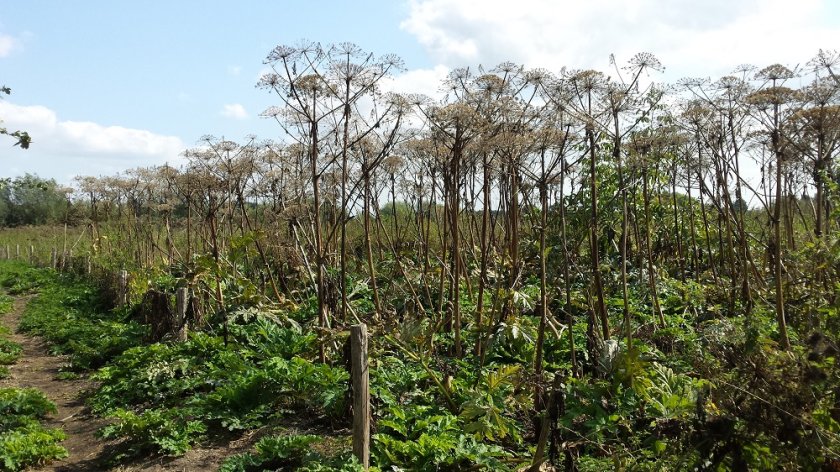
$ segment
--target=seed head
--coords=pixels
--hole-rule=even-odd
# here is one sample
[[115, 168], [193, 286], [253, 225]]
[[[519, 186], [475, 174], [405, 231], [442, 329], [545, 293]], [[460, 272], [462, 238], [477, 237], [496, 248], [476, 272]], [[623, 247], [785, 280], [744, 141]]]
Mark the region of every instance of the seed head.
[[632, 57], [629, 62], [630, 66], [629, 69], [650, 69], [659, 72], [664, 72], [665, 68], [657, 58], [653, 54], [646, 52], [641, 52]]
[[793, 71], [782, 65], [778, 64], [774, 64], [763, 69], [756, 73], [755, 78], [760, 80], [775, 81], [786, 80], [794, 77], [795, 75]]
[[298, 54], [298, 50], [293, 47], [285, 45], [279, 45], [272, 50], [268, 55], [264, 63], [274, 63], [279, 61], [283, 61], [288, 62], [294, 59], [294, 57]]

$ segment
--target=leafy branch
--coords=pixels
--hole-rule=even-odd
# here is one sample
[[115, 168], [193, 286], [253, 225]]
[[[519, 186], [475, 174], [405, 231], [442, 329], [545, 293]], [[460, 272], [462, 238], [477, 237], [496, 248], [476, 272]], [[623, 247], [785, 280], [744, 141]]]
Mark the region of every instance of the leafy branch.
[[[4, 127], [0, 127], [0, 134], [10, 136], [17, 139], [17, 142], [13, 145], [19, 146], [23, 149], [28, 149], [31, 143], [31, 138], [29, 134], [25, 131], [16, 131], [10, 132]], [[2, 86], [0, 89], [0, 94], [11, 95], [11, 89], [7, 86]]]

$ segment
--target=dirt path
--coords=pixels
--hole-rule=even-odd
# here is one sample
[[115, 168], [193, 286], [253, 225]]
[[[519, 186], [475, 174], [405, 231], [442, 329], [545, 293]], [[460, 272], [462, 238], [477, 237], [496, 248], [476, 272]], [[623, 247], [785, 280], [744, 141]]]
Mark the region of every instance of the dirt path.
[[132, 463], [110, 467], [105, 465], [119, 443], [98, 438], [95, 433], [108, 422], [93, 415], [84, 404], [84, 393], [93, 387], [94, 383], [86, 378], [67, 380], [55, 379], [61, 368], [67, 363], [64, 357], [50, 355], [47, 344], [40, 338], [18, 333], [17, 329], [26, 304], [33, 296], [23, 296], [14, 298], [13, 311], [0, 316], [0, 322], [12, 331], [8, 338], [12, 341], [21, 345], [23, 349], [21, 356], [15, 364], [8, 366], [10, 374], [8, 378], [0, 380], [0, 387], [34, 387], [43, 392], [57, 406], [57, 413], [47, 420], [47, 426], [63, 429], [68, 437], [61, 443], [69, 452], [68, 458], [31, 471], [52, 471], [71, 472], [112, 470], [121, 472], [160, 471], [216, 471], [226, 456], [246, 450], [254, 442], [250, 434], [229, 443], [225, 441], [216, 446], [193, 449], [181, 457], [173, 458], [156, 456], [141, 458]]

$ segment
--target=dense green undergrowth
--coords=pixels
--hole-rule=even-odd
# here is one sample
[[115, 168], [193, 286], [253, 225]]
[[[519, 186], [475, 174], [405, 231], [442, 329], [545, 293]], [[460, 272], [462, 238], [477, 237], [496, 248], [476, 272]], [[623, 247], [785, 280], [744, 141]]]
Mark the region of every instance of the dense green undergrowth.
[[220, 472], [253, 472], [267, 470], [296, 470], [302, 472], [355, 472], [361, 470], [361, 466], [354, 456], [347, 454], [329, 457], [318, 451], [317, 446], [323, 439], [316, 435], [286, 435], [284, 436], [268, 436], [261, 439], [254, 445], [254, 452], [244, 453], [231, 456], [226, 459], [220, 468]]
[[[643, 304], [631, 307], [641, 324], [630, 346], [624, 339], [607, 342], [597, 368], [573, 376], [566, 328], [577, 346], [587, 346], [586, 325], [564, 326], [545, 343], [546, 389], [555, 383], [555, 409], [549, 412], [550, 443], [567, 445], [546, 451], [558, 463], [574, 463], [578, 470], [772, 470], [779, 464], [797, 464], [802, 470], [817, 470], [840, 450], [836, 400], [839, 371], [832, 339], [819, 334], [798, 342], [790, 351], [779, 350], [774, 312], [764, 303], [754, 304], [748, 317], [726, 316], [726, 293], [717, 287], [662, 277], [659, 300], [667, 323], [653, 331], [655, 320]], [[359, 466], [349, 453], [349, 376], [347, 370], [346, 331], [331, 332], [326, 347], [334, 352], [334, 363], [320, 364], [314, 299], [272, 310], [257, 304], [230, 309], [182, 342], [143, 343], [147, 330], [129, 308], [110, 310], [97, 289], [80, 279], [44, 270], [2, 267], [15, 277], [0, 277], [3, 285], [20, 292], [37, 287], [41, 294], [30, 302], [21, 327], [49, 339], [56, 352], [69, 354], [74, 370], [91, 371], [99, 386], [88, 400], [94, 412], [113, 420], [102, 432], [104, 437], [125, 439], [122, 458], [147, 452], [177, 456], [205, 440], [262, 428], [266, 434], [249, 453], [231, 456], [221, 468], [226, 471], [291, 470], [357, 470]], [[372, 326], [370, 353], [374, 431], [371, 452], [372, 462], [377, 470], [517, 470], [531, 462], [537, 441], [533, 400], [535, 380], [531, 371], [538, 320], [526, 307], [495, 328], [482, 359], [469, 352], [460, 358], [452, 357], [453, 337], [439, 333], [431, 320]], [[360, 312], [371, 302], [362, 289], [350, 302]], [[283, 423], [303, 421], [304, 434], [282, 430]], [[226, 298], [235, 300], [236, 279], [225, 285]], [[825, 326], [833, 326], [837, 310], [825, 309]], [[535, 280], [527, 280], [521, 297], [533, 296]], [[644, 289], [634, 285], [630, 294], [633, 300], [645, 299]], [[480, 332], [465, 332], [464, 344], [474, 345]], [[464, 304], [467, 323], [474, 307]]]
[[[186, 342], [142, 344], [148, 328], [132, 318], [132, 309], [109, 309], [99, 290], [83, 279], [44, 269], [33, 269], [17, 264], [1, 264], [0, 284], [12, 293], [37, 292], [23, 314], [20, 330], [47, 338], [54, 353], [68, 355], [71, 370], [80, 372], [91, 371], [100, 386], [88, 399], [93, 411], [114, 421], [100, 432], [104, 438], [125, 438], [123, 457], [149, 452], [176, 455], [182, 454], [211, 433], [243, 431], [277, 423], [284, 415], [309, 415], [314, 412], [313, 425], [345, 424], [348, 375], [345, 369], [314, 363], [309, 357], [315, 352], [314, 335], [303, 333], [301, 326], [292, 321], [286, 326], [279, 325], [275, 317], [254, 312], [232, 317], [227, 341], [217, 332], [193, 332]], [[316, 470], [332, 470], [325, 466]], [[330, 459], [337, 464], [344, 460]]]
[[289, 329], [280, 327], [270, 321], [253, 321], [248, 326], [233, 326], [227, 347], [221, 337], [203, 333], [193, 333], [186, 342], [175, 344], [158, 343], [128, 350], [93, 376], [102, 386], [90, 399], [94, 411], [116, 418], [117, 422], [104, 430], [105, 437], [127, 437], [140, 449], [151, 449], [168, 454], [182, 454], [211, 430], [238, 431], [266, 426], [287, 415], [309, 415], [315, 412], [315, 422], [329, 425], [330, 420], [340, 421], [346, 407], [345, 394], [348, 376], [345, 370], [318, 364], [297, 355], [302, 352], [286, 339], [298, 337], [298, 345], [304, 346], [312, 341]]
[[66, 437], [60, 429], [45, 428], [40, 421], [47, 415], [56, 411], [55, 405], [36, 389], [0, 388], [0, 470], [16, 471], [25, 469], [25, 467], [43, 464], [52, 460], [64, 458], [68, 455], [66, 449], [59, 444]]
[[16, 362], [20, 355], [22, 349], [20, 345], [2, 337], [2, 330], [0, 330], [0, 379], [7, 377], [9, 373], [7, 366]]
[[[9, 329], [4, 325], [0, 324], [0, 379], [7, 377], [9, 373], [7, 366], [12, 364], [19, 358], [21, 351], [21, 346], [13, 342], [6, 337], [9, 333]], [[13, 302], [12, 298], [4, 294], [0, 294], [0, 318], [11, 311]]]
[[131, 319], [127, 311], [109, 310], [98, 289], [82, 279], [67, 275], [60, 275], [48, 269], [33, 269], [15, 265], [12, 271], [7, 270], [0, 282], [11, 293], [21, 293], [37, 290], [37, 295], [29, 301], [23, 314], [19, 328], [23, 332], [44, 337], [50, 344], [52, 353], [69, 355], [69, 368], [73, 370], [84, 370], [101, 366], [116, 355], [131, 347], [141, 344], [145, 329], [141, 324]]

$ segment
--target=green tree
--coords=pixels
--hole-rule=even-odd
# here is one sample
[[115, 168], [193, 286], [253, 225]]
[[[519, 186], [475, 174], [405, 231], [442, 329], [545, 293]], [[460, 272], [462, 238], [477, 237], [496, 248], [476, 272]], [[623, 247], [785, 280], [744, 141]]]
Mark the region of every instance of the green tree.
[[37, 225], [57, 223], [66, 215], [67, 201], [63, 189], [59, 187], [55, 180], [41, 178], [36, 175], [28, 174], [12, 179], [6, 179], [0, 182], [0, 226], [11, 227], [25, 225]]

